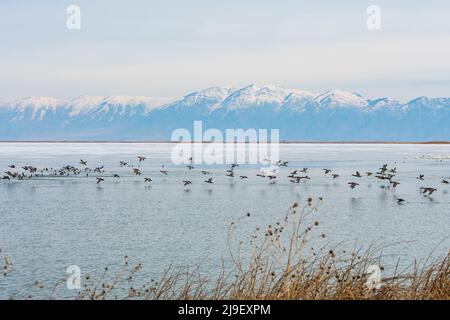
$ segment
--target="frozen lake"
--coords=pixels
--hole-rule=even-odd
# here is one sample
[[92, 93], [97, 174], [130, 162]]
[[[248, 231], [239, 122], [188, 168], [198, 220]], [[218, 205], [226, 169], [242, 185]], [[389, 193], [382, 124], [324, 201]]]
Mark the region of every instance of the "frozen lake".
[[[139, 143], [0, 143], [0, 166], [2, 172], [10, 170], [9, 165], [15, 164], [17, 168], [27, 165], [43, 168], [57, 168], [69, 165], [81, 167], [80, 159], [86, 160], [89, 168], [104, 165], [105, 181], [97, 185], [93, 172], [88, 176], [36, 178], [20, 181], [0, 180], [0, 248], [14, 262], [14, 270], [6, 277], [0, 278], [0, 298], [7, 298], [17, 288], [38, 281], [53, 283], [63, 276], [68, 265], [79, 265], [83, 273], [99, 273], [106, 266], [115, 266], [121, 263], [125, 255], [142, 262], [144, 274], [157, 276], [170, 265], [180, 266], [200, 264], [206, 273], [220, 267], [222, 258], [227, 259], [226, 242], [229, 223], [249, 212], [253, 215], [245, 227], [249, 232], [257, 225], [265, 225], [281, 217], [293, 202], [303, 202], [309, 197], [324, 197], [314, 219], [320, 220], [320, 232], [326, 233], [330, 242], [350, 241], [352, 245], [367, 245], [374, 242], [396, 245], [385, 249], [387, 254], [395, 254], [408, 261], [427, 257], [436, 246], [435, 255], [447, 254], [450, 244], [450, 186], [440, 183], [444, 179], [449, 180], [450, 176], [450, 145], [340, 144], [283, 144], [280, 148], [280, 158], [289, 162], [287, 169], [282, 167], [274, 184], [269, 184], [268, 179], [257, 177], [260, 167], [256, 165], [242, 165], [235, 169], [236, 178], [225, 177], [226, 165], [208, 166], [196, 166], [191, 172], [184, 167], [171, 164], [170, 157], [173, 144]], [[401, 183], [395, 188], [384, 188], [390, 183], [364, 175], [366, 171], [376, 172], [384, 163], [397, 168], [395, 180]], [[287, 177], [290, 171], [307, 167], [311, 179], [297, 184], [291, 183]], [[119, 166], [120, 159], [132, 165], [140, 165], [141, 176], [133, 175], [132, 168]], [[422, 196], [420, 187], [434, 187], [438, 190], [429, 197]], [[207, 177], [200, 172], [204, 169], [210, 171], [214, 184], [203, 183]], [[335, 179], [324, 173], [324, 167], [341, 176]], [[361, 184], [353, 190], [347, 185], [352, 180]], [[192, 184], [188, 189], [183, 186], [182, 180], [191, 180]], [[350, 176], [357, 170], [363, 174], [362, 179]], [[169, 172], [167, 176], [160, 173], [162, 163]], [[137, 155], [147, 156], [146, 160], [138, 164]], [[406, 204], [398, 205], [396, 198], [405, 198]], [[60, 296], [70, 296], [70, 292], [62, 290]], [[144, 177], [151, 177], [152, 183], [144, 183]], [[247, 175], [248, 179], [240, 180], [238, 175]], [[424, 180], [416, 179], [419, 174], [424, 174]], [[113, 173], [119, 174], [121, 178], [112, 178]]]

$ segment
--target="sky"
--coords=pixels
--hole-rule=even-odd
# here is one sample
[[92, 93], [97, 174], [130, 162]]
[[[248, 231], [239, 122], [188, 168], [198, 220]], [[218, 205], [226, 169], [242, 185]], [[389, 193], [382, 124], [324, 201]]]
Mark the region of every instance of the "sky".
[[[288, 0], [232, 0], [222, 1], [192, 0], [188, 1], [176, 0], [153, 1], [135, 0], [122, 1], [108, 0], [57, 0], [51, 1], [1, 0], [0, 8], [0, 100], [10, 100], [30, 96], [48, 96], [69, 99], [82, 95], [139, 95], [159, 97], [178, 96], [212, 86], [230, 85], [240, 87], [253, 83], [274, 85], [320, 92], [332, 89], [342, 89], [362, 94], [368, 98], [388, 97], [405, 101], [418, 96], [450, 97], [450, 1], [429, 0], [391, 1], [372, 0], [312, 1]], [[80, 7], [81, 29], [72, 31], [67, 28], [67, 8], [70, 4]], [[380, 29], [370, 30], [367, 26], [367, 9], [371, 4], [380, 7]]]

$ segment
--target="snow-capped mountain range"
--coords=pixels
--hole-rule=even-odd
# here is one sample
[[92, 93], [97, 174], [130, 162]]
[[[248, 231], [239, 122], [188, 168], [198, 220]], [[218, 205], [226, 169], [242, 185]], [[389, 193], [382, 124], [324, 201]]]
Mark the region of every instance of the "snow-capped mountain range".
[[338, 90], [333, 90], [321, 93], [270, 86], [249, 85], [243, 88], [223, 87], [212, 87], [176, 98], [155, 98], [136, 96], [112, 96], [106, 97], [82, 96], [69, 101], [46, 97], [31, 97], [9, 102], [0, 103], [0, 140], [156, 140], [170, 140], [172, 131], [178, 128], [192, 129], [194, 120], [203, 120], [203, 130], [210, 128], [225, 129], [252, 128], [279, 129], [281, 140], [322, 141], [422, 141], [450, 140], [450, 98], [436, 98], [420, 97], [406, 103], [384, 98], [371, 100], [355, 93]]

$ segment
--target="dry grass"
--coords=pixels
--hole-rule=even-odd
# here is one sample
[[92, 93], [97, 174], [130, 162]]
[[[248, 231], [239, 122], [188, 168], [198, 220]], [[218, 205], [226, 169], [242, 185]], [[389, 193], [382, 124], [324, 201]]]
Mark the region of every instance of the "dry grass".
[[[281, 220], [262, 228], [255, 228], [255, 233], [245, 240], [235, 239], [241, 223], [251, 219], [250, 213], [245, 215], [230, 225], [228, 237], [228, 249], [234, 268], [233, 272], [225, 272], [223, 267], [222, 272], [215, 277], [203, 277], [198, 268], [187, 268], [183, 269], [169, 268], [159, 280], [144, 280], [138, 276], [142, 268], [140, 263], [131, 265], [127, 256], [120, 271], [111, 273], [106, 267], [100, 279], [93, 279], [86, 275], [82, 280], [83, 286], [76, 296], [77, 299], [214, 299], [286, 299], [436, 299], [450, 299], [450, 254], [432, 261], [428, 259], [422, 263], [414, 262], [408, 267], [399, 271], [399, 265], [394, 266], [388, 275], [381, 263], [381, 247], [373, 246], [365, 250], [355, 250], [348, 252], [338, 245], [330, 249], [326, 241], [327, 236], [323, 234], [317, 236], [326, 243], [319, 249], [311, 249], [311, 240], [320, 223], [312, 218], [320, 203], [320, 198], [316, 201], [309, 199], [303, 206], [296, 203], [290, 207]], [[374, 286], [371, 281], [373, 268], [380, 270], [382, 276], [380, 286]], [[251, 246], [253, 253], [249, 256], [241, 256], [241, 252], [248, 252], [243, 246]], [[52, 287], [50, 299], [57, 290], [58, 286], [65, 285], [65, 280]]]

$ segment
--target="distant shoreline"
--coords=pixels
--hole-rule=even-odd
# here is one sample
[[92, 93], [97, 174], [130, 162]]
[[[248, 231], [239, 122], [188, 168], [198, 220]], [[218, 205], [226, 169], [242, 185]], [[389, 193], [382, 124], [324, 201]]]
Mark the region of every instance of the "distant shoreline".
[[[280, 141], [279, 144], [394, 144], [417, 145], [425, 145], [429, 144], [434, 145], [445, 145], [450, 144], [450, 141]], [[141, 144], [147, 143], [162, 144], [174, 144], [180, 142], [172, 141], [166, 141], [162, 140], [152, 141], [120, 141], [100, 140], [96, 141], [76, 140], [72, 141], [64, 140], [43, 140], [39, 141], [27, 140], [16, 141], [12, 140], [0, 140], [0, 143], [88, 143], [90, 144], [103, 143], [132, 144], [130, 143]], [[211, 143], [211, 141], [202, 141], [202, 143]], [[194, 141], [194, 143], [198, 143], [201, 141]], [[190, 142], [181, 142], [184, 143], [192, 143]], [[250, 142], [244, 142], [247, 144]]]

